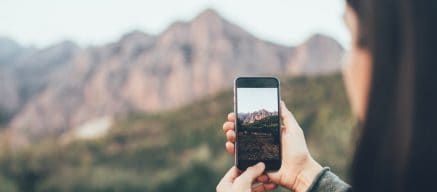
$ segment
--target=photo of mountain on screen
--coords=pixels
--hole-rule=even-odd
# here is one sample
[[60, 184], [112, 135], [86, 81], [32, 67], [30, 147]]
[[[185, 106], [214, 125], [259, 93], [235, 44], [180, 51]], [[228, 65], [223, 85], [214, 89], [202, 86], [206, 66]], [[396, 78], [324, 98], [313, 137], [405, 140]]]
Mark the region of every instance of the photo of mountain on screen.
[[[239, 88], [239, 96], [237, 120], [237, 125], [238, 129], [237, 134], [239, 146], [238, 151], [239, 158], [243, 160], [274, 160], [279, 159], [280, 152], [279, 121], [276, 89], [272, 88]], [[252, 97], [245, 97], [246, 93]], [[244, 99], [244, 103], [240, 101]], [[252, 109], [257, 107], [260, 109]], [[271, 99], [265, 98], [270, 97]]]

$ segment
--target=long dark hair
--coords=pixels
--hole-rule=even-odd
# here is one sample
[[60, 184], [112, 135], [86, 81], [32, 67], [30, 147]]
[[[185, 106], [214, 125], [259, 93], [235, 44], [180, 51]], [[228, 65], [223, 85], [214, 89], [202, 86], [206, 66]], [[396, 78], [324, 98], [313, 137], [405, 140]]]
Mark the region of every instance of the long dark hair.
[[437, 1], [415, 0], [347, 0], [348, 4], [356, 11], [359, 18], [360, 28], [360, 45], [369, 50], [372, 56], [372, 77], [367, 110], [351, 169], [352, 173], [352, 183], [354, 191], [424, 191], [435, 190], [437, 181], [437, 54]]

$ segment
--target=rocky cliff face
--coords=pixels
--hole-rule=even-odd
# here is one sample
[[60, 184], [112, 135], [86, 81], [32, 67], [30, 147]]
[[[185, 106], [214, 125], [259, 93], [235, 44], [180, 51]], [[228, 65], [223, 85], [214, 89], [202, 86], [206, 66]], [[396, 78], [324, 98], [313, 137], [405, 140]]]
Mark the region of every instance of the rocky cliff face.
[[56, 75], [62, 75], [68, 70], [71, 59], [79, 49], [73, 42], [65, 41], [55, 45], [39, 50], [23, 47], [11, 40], [6, 38], [0, 38], [0, 110], [6, 111], [9, 113], [16, 113], [30, 100], [41, 92], [49, 82], [51, 82], [57, 79]]
[[4, 112], [1, 113], [11, 113], [17, 110], [19, 106], [19, 101], [18, 88], [16, 84], [15, 75], [13, 72], [12, 68], [14, 65], [14, 61], [23, 55], [26, 49], [22, 47], [19, 44], [12, 40], [7, 38], [0, 38], [0, 110]]
[[161, 34], [150, 35], [137, 31], [124, 35], [119, 41], [105, 45], [80, 49], [72, 43], [66, 42], [48, 49], [38, 50], [13, 60], [13, 72], [6, 72], [13, 77], [1, 76], [7, 79], [0, 87], [5, 90], [10, 89], [16, 91], [1, 92], [0, 105], [7, 94], [9, 98], [20, 98], [16, 114], [10, 123], [10, 127], [15, 131], [37, 138], [49, 134], [60, 134], [91, 119], [125, 113], [133, 111], [154, 112], [178, 107], [231, 86], [234, 78], [238, 75], [314, 75], [334, 72], [340, 70], [340, 60], [343, 50], [338, 43], [326, 36], [317, 35], [297, 47], [285, 47], [261, 40], [219, 16], [215, 11], [207, 10], [189, 22], [176, 22]]
[[239, 113], [238, 115], [239, 117], [237, 118], [241, 119], [243, 125], [244, 124], [248, 124], [253, 123], [260, 120], [270, 116], [278, 115], [278, 113], [277, 111], [273, 112], [271, 112], [265, 109], [260, 109], [262, 110], [252, 112], [250, 113]]
[[297, 47], [289, 61], [287, 65], [287, 73], [293, 75], [314, 75], [327, 74], [339, 71], [340, 66], [341, 62], [341, 55], [343, 54], [343, 50], [341, 46], [334, 40], [325, 36], [319, 34], [313, 36], [301, 45]]

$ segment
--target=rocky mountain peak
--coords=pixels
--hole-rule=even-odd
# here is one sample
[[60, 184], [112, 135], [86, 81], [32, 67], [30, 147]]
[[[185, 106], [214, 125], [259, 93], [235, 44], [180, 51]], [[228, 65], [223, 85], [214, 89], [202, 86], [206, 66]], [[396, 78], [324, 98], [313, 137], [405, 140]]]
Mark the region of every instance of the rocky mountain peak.
[[[108, 116], [110, 117], [131, 112], [153, 113], [182, 106], [218, 92], [232, 86], [232, 79], [239, 75], [295, 75], [320, 74], [339, 70], [342, 50], [330, 37], [317, 36], [296, 47], [279, 45], [259, 39], [236, 25], [223, 19], [216, 11], [208, 9], [190, 21], [175, 23], [162, 33], [152, 37], [140, 31], [134, 31], [125, 35], [118, 41], [100, 46], [86, 48], [66, 49], [61, 47], [75, 47], [70, 42], [47, 49], [38, 50], [33, 54], [19, 59], [22, 67], [13, 73], [10, 82], [17, 80], [17, 84], [16, 93], [12, 94], [0, 93], [0, 100], [9, 95], [28, 95], [19, 102], [24, 105], [18, 109], [8, 127], [21, 134], [36, 138], [52, 134], [61, 134], [90, 120]], [[264, 109], [253, 115], [253, 120], [272, 114]]]
[[265, 109], [260, 109], [260, 110], [245, 114], [242, 114], [243, 118], [243, 124], [247, 124], [255, 122], [270, 116], [276, 115], [279, 113], [277, 112], [271, 112]]
[[341, 45], [338, 42], [331, 38], [325, 35], [321, 34], [314, 34], [304, 42], [305, 45], [312, 48], [316, 48], [316, 46], [335, 46], [336, 49], [342, 49]]
[[193, 19], [193, 21], [194, 23], [199, 22], [212, 22], [223, 21], [223, 19], [222, 17], [216, 10], [212, 9], [206, 9]]
[[140, 41], [148, 40], [153, 37], [152, 36], [142, 31], [138, 30], [134, 30], [134, 31], [128, 33], [122, 36], [119, 41], [121, 43], [126, 43]]
[[338, 42], [331, 38], [327, 36], [320, 34], [315, 34], [298, 46], [296, 48], [289, 61], [287, 69], [287, 73], [294, 75], [312, 75], [327, 74], [336, 72], [340, 69], [341, 63], [339, 56], [342, 57], [344, 50], [342, 46]]
[[176, 45], [192, 44], [196, 44], [200, 46], [205, 46], [215, 40], [222, 39], [224, 35], [224, 31], [228, 28], [232, 28], [232, 26], [225, 20], [213, 9], [207, 9], [191, 20], [186, 22], [184, 21], [177, 21], [170, 25], [159, 37], [159, 44], [169, 47]]
[[0, 37], [0, 66], [5, 65], [11, 65], [14, 59], [20, 56], [25, 48], [20, 45], [15, 41], [11, 39], [4, 37]]
[[70, 40], [65, 40], [58, 43], [41, 50], [46, 54], [48, 54], [47, 58], [48, 57], [51, 57], [51, 55], [55, 55], [72, 54], [70, 53], [79, 50], [79, 46], [74, 42]]
[[22, 48], [17, 42], [9, 38], [5, 37], [0, 37], [0, 55], [3, 51], [7, 51], [9, 49], [17, 49]]

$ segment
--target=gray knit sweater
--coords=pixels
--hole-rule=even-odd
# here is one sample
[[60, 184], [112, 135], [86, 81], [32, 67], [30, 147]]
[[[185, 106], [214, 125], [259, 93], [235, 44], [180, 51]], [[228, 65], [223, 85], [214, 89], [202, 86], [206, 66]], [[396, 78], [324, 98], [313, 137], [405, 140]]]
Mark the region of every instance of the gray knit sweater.
[[310, 187], [309, 186], [308, 192], [351, 192], [352, 190], [351, 186], [346, 183], [334, 174], [332, 173], [328, 167], [325, 167], [317, 176]]

